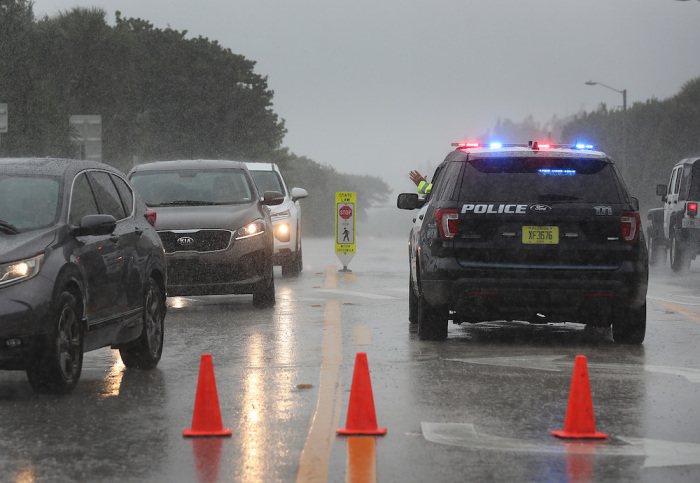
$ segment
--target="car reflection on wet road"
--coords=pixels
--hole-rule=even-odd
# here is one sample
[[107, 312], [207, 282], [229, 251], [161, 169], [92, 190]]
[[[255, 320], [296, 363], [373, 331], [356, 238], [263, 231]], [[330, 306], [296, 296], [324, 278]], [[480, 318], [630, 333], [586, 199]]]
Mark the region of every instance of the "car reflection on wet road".
[[[575, 324], [532, 325], [516, 322], [450, 325], [446, 342], [419, 341], [408, 319], [408, 267], [406, 240], [388, 238], [360, 239], [348, 273], [339, 273], [332, 240], [305, 239], [304, 269], [298, 278], [286, 278], [276, 269], [277, 305], [269, 310], [252, 308], [249, 295], [169, 298], [165, 347], [159, 368], [148, 372], [126, 370], [115, 351], [101, 350], [86, 355], [80, 386], [68, 397], [34, 395], [23, 373], [0, 372], [0, 467], [5, 481], [335, 481], [574, 481], [697, 481], [700, 476], [700, 415], [696, 409], [700, 394], [700, 364], [697, 359], [697, 342], [700, 338], [700, 269], [681, 279], [664, 266], [651, 274], [647, 336], [643, 346], [615, 345], [609, 330], [591, 330]], [[596, 429], [611, 436], [602, 442], [565, 441], [550, 435], [564, 426], [575, 356], [586, 355]], [[230, 438], [183, 438], [182, 431], [191, 426], [201, 355], [211, 353], [222, 422], [233, 431]], [[337, 436], [336, 430], [346, 425], [356, 353], [367, 353], [377, 424], [388, 429], [384, 436]]]

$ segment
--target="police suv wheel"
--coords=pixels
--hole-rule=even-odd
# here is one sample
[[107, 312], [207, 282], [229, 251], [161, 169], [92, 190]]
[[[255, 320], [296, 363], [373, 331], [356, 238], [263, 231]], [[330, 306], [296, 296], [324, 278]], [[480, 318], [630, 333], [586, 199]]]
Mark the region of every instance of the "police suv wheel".
[[448, 320], [446, 311], [439, 310], [430, 306], [421, 295], [417, 299], [415, 318], [418, 328], [418, 336], [420, 340], [443, 340], [447, 338], [448, 332]]
[[639, 308], [626, 308], [620, 311], [615, 316], [612, 323], [613, 340], [619, 344], [640, 344], [644, 341], [646, 329], [646, 303]]

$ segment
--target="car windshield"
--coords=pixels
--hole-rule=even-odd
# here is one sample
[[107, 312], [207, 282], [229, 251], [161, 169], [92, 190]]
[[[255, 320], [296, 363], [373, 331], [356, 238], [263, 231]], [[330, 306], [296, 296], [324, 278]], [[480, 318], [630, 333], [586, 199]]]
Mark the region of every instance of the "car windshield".
[[53, 178], [12, 175], [0, 175], [0, 221], [4, 222], [3, 226], [9, 225], [19, 230], [28, 230], [50, 226], [57, 220], [60, 185], [58, 180]]
[[464, 200], [505, 202], [514, 201], [550, 203], [563, 202], [581, 202], [620, 203], [621, 199], [612, 166], [604, 160], [563, 158], [494, 158], [473, 159], [466, 163], [461, 189], [460, 199]]
[[183, 170], [137, 172], [132, 175], [131, 182], [148, 206], [189, 205], [210, 205], [250, 203], [253, 198], [253, 192], [242, 169], [229, 169], [203, 170], [185, 169]]
[[277, 191], [285, 194], [285, 191], [277, 173], [273, 171], [250, 171], [258, 190], [261, 194], [267, 191]]

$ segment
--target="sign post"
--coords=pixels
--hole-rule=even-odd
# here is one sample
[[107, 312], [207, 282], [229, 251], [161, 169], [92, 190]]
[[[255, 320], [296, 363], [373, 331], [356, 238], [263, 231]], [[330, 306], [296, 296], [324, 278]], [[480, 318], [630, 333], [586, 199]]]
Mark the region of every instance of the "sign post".
[[354, 256], [356, 249], [356, 223], [355, 219], [356, 201], [356, 194], [353, 192], [336, 192], [336, 212], [335, 233], [336, 237], [335, 246], [335, 251], [338, 258], [343, 265], [342, 272], [348, 272], [347, 266]]

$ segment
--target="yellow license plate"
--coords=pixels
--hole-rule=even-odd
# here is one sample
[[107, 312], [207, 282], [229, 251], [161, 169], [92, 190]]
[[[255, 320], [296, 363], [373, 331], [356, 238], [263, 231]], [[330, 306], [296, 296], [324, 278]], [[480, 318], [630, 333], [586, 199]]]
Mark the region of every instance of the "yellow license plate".
[[559, 228], [556, 226], [523, 226], [522, 235], [522, 243], [527, 244], [558, 244], [559, 240]]

